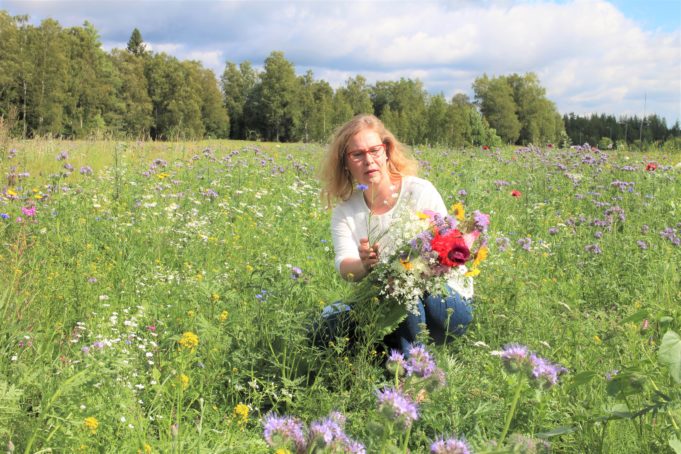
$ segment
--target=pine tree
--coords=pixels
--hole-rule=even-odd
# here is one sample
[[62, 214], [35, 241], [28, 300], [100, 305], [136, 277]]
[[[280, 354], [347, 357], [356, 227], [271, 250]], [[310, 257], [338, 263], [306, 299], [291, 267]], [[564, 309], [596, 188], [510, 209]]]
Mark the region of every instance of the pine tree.
[[146, 54], [146, 45], [143, 40], [141, 33], [136, 27], [134, 29], [127, 44], [127, 51], [137, 56], [142, 56]]

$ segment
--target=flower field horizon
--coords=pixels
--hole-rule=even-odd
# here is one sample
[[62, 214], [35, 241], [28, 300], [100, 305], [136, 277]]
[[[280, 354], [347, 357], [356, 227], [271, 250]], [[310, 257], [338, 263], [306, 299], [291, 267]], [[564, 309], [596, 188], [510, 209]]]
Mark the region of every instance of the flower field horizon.
[[[465, 335], [451, 338], [446, 345], [433, 345], [425, 335], [420, 355], [437, 365], [437, 386], [428, 386], [392, 364], [402, 364], [371, 339], [372, 320], [367, 321], [367, 337], [351, 347], [341, 338], [324, 350], [310, 344], [309, 333], [324, 306], [348, 297], [354, 288], [334, 271], [329, 211], [320, 199], [317, 172], [325, 147], [315, 144], [281, 144], [237, 141], [143, 142], [34, 140], [0, 144], [0, 450], [11, 452], [333, 452], [392, 452], [440, 452], [681, 453], [681, 287], [681, 154], [602, 151], [586, 145], [564, 149], [550, 147], [465, 148], [412, 147], [422, 177], [434, 183], [448, 207], [490, 213], [488, 256], [475, 280], [474, 319]], [[329, 428], [348, 435], [333, 446]], [[294, 429], [305, 439], [285, 438]]]

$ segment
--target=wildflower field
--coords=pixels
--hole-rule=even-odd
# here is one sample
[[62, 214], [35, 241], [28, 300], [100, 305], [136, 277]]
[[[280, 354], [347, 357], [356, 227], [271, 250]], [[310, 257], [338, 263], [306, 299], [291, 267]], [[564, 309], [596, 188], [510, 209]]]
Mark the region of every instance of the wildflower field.
[[681, 155], [604, 152], [588, 146], [460, 150], [416, 147], [422, 176], [435, 183], [447, 204], [490, 213], [489, 255], [476, 279], [474, 319], [466, 334], [442, 346], [431, 345], [425, 337], [409, 359], [378, 350], [370, 335], [349, 350], [342, 339], [323, 350], [310, 346], [307, 334], [323, 307], [350, 294], [353, 285], [342, 281], [334, 270], [328, 211], [319, 200], [316, 173], [324, 148], [320, 145], [252, 143], [223, 141], [174, 143], [29, 141], [9, 143], [0, 154], [0, 450], [11, 452], [227, 452], [231, 453], [360, 452], [477, 452], [642, 453], [681, 452], [681, 217]]

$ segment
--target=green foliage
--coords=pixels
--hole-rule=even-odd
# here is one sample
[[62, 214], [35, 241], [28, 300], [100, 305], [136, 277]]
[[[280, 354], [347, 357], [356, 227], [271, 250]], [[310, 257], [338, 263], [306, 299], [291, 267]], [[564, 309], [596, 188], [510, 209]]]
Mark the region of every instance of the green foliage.
[[[146, 444], [154, 452], [270, 452], [262, 437], [262, 417], [271, 412], [298, 416], [308, 423], [337, 410], [347, 415], [346, 432], [356, 440], [372, 440], [370, 421], [377, 421], [375, 390], [394, 385], [394, 376], [386, 372], [376, 332], [362, 332], [358, 343], [340, 337], [326, 350], [309, 345], [308, 331], [324, 306], [347, 297], [351, 287], [334, 271], [328, 212], [319, 201], [315, 169], [323, 150], [319, 145], [218, 141], [172, 142], [9, 141], [0, 169], [9, 184], [0, 194], [0, 241], [0, 444], [21, 450], [145, 452]], [[499, 439], [509, 421], [504, 450], [539, 445], [538, 436], [550, 441], [554, 452], [667, 452], [678, 444], [681, 395], [673, 375], [678, 369], [677, 341], [668, 332], [678, 333], [681, 320], [681, 249], [659, 232], [679, 231], [680, 176], [674, 156], [648, 155], [660, 166], [652, 172], [629, 153], [531, 147], [516, 149], [419, 148], [419, 158], [448, 206], [458, 201], [491, 213], [489, 256], [476, 280], [474, 320], [465, 335], [429, 348], [446, 377], [447, 386], [426, 396], [407, 441], [402, 431], [390, 441], [413, 452], [426, 452], [436, 437], [465, 437], [477, 453], [500, 451], [487, 442]], [[540, 390], [523, 387], [508, 418], [517, 388], [491, 352], [516, 341], [570, 370], [555, 387]], [[604, 214], [615, 205], [624, 210], [625, 220]], [[634, 183], [632, 193], [611, 184], [616, 180]], [[21, 208], [36, 206], [36, 216], [26, 216]], [[196, 334], [199, 343], [192, 347], [186, 332]], [[77, 172], [82, 166], [92, 166], [92, 176]], [[61, 162], [54, 158], [63, 150], [69, 155]], [[586, 247], [598, 243], [600, 254]], [[293, 279], [293, 265], [303, 272]]]

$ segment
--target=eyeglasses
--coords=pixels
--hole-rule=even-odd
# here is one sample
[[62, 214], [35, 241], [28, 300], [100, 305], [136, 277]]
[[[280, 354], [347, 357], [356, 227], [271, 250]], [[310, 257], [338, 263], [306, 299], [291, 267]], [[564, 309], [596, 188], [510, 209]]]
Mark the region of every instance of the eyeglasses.
[[364, 159], [364, 155], [368, 155], [372, 158], [377, 158], [381, 156], [386, 149], [386, 145], [383, 143], [364, 149], [359, 149], [346, 153], [346, 154], [350, 160], [355, 162], [359, 162]]

